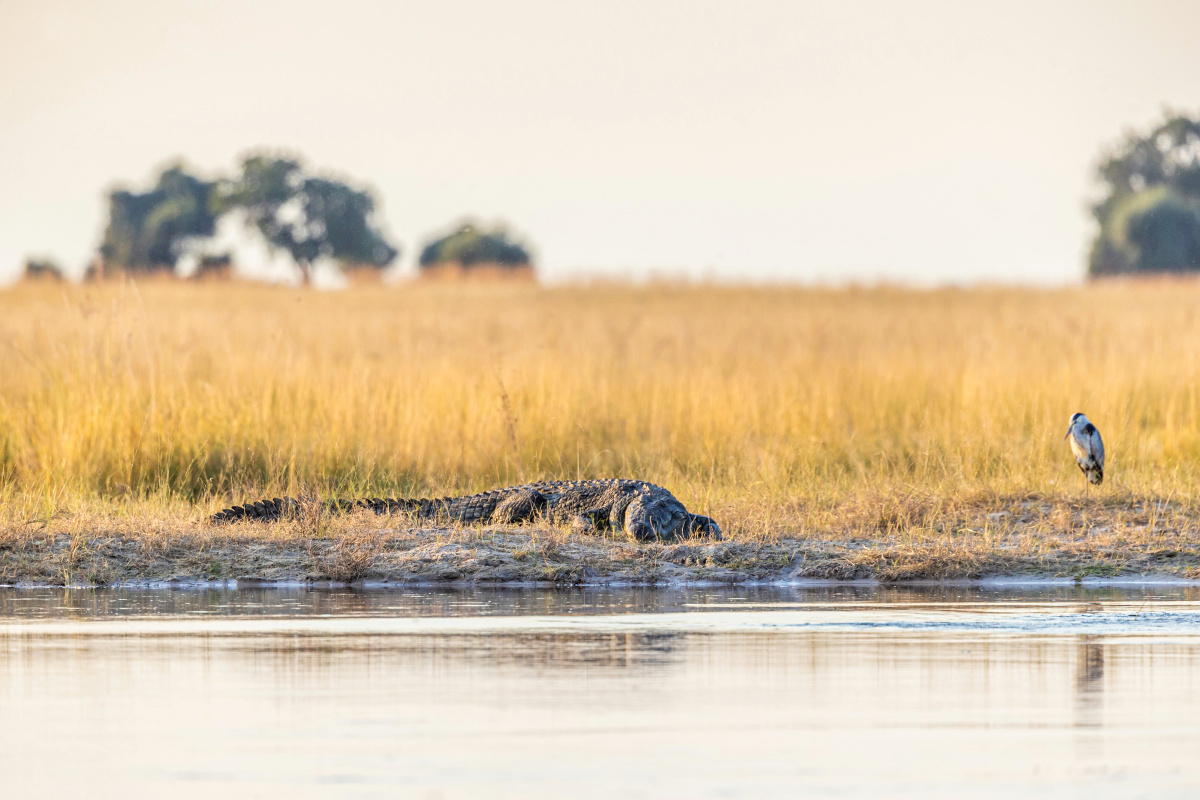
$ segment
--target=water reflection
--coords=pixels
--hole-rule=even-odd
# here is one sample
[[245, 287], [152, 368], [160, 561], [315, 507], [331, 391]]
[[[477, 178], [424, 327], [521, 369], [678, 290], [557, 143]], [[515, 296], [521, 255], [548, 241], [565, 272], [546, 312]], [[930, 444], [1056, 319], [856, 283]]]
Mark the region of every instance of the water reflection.
[[1103, 700], [1105, 669], [1105, 659], [1104, 646], [1097, 636], [1080, 637], [1075, 656], [1075, 700], [1076, 720], [1074, 724], [1078, 727], [1100, 727], [1103, 722]]
[[[766, 612], [805, 618], [813, 608], [764, 612], [762, 603], [828, 603], [833, 610], [882, 603], [894, 617], [952, 613], [928, 604], [981, 601], [979, 593], [860, 592], [846, 594], [761, 591], [436, 593], [338, 592], [58, 592], [0, 596], [5, 615], [22, 622], [0, 627], [0, 759], [8, 795], [78, 793], [131, 796], [209, 797], [226, 792], [255, 796], [470, 797], [880, 797], [1193, 796], [1200, 779], [1200, 635], [1135, 627], [1155, 613], [1155, 601], [1128, 592], [1039, 594], [1029, 602], [1061, 604], [1063, 614], [1102, 617], [1133, 601], [1146, 607], [1120, 635], [999, 633], [982, 629], [682, 627], [651, 612], [675, 610], [674, 619], [722, 615], [703, 609], [748, 606], [736, 616], [751, 621]], [[297, 626], [292, 621], [327, 613], [362, 619], [472, 615], [499, 625], [441, 629]], [[504, 617], [532, 614], [567, 618], [577, 628], [521, 628]], [[36, 619], [65, 616], [83, 620], [60, 635], [37, 633]], [[1167, 599], [1178, 604], [1200, 599], [1181, 588]], [[645, 617], [625, 631], [613, 625], [636, 613]], [[232, 621], [247, 627], [213, 634], [215, 624]], [[183, 618], [183, 625], [157, 631], [151, 623]], [[129, 621], [120, 636], [109, 633], [115, 617]]]
[[1200, 602], [1200, 586], [1184, 585], [1096, 588], [1067, 585], [1038, 587], [842, 586], [712, 588], [708, 587], [655, 588], [490, 589], [473, 587], [442, 589], [333, 590], [308, 587], [283, 588], [81, 589], [26, 589], [0, 588], [0, 618], [86, 619], [96, 617], [159, 615], [280, 616], [394, 616], [417, 617], [658, 613], [703, 610], [710, 607], [745, 608], [801, 603], [904, 605], [929, 604], [939, 605], [1017, 600], [1023, 602], [1059, 603], [1081, 613], [1100, 608], [1100, 602]]

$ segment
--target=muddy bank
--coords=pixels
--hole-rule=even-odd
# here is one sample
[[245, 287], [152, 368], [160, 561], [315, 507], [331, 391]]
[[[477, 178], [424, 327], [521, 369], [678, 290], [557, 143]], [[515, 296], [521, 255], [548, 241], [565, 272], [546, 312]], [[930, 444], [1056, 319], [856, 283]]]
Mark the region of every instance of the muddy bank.
[[268, 583], [468, 584], [651, 585], [705, 583], [779, 582], [804, 579], [901, 581], [972, 579], [987, 576], [1020, 576], [1046, 578], [1137, 577], [1200, 578], [1200, 548], [1190, 544], [1168, 547], [1148, 545], [1102, 546], [1084, 541], [1025, 550], [994, 542], [970, 541], [900, 544], [866, 540], [831, 541], [790, 539], [638, 545], [624, 540], [570, 534], [554, 529], [361, 529], [318, 535], [295, 529], [264, 535], [260, 526], [246, 525], [242, 530], [187, 532], [11, 533], [0, 540], [0, 585], [114, 585], [211, 582]]

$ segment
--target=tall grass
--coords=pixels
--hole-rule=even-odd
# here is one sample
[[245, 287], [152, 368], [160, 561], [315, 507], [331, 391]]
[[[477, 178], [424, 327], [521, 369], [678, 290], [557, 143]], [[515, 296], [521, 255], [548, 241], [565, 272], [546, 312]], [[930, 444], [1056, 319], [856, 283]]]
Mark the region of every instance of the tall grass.
[[29, 282], [0, 293], [0, 496], [9, 508], [158, 500], [205, 505], [260, 492], [442, 494], [542, 478], [634, 476], [666, 485], [692, 507], [796, 526], [869, 496], [917, 497], [934, 504], [959, 498], [1081, 493], [1083, 483], [1062, 439], [1070, 413], [1084, 410], [1101, 429], [1109, 448], [1108, 493], [1192, 500], [1200, 460], [1200, 283], [1107, 283], [1063, 290], [984, 289], [967, 291], [833, 290], [659, 286], [405, 285], [323, 293], [241, 284], [126, 283], [79, 287]]

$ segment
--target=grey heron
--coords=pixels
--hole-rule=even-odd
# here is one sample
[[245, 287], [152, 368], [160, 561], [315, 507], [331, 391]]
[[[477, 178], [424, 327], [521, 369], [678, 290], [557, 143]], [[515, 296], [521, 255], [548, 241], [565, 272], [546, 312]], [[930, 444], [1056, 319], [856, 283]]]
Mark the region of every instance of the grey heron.
[[1071, 418], [1065, 439], [1069, 440], [1070, 447], [1085, 478], [1085, 495], [1089, 484], [1102, 484], [1104, 474], [1105, 452], [1101, 436], [1098, 430], [1083, 413], [1074, 413]]

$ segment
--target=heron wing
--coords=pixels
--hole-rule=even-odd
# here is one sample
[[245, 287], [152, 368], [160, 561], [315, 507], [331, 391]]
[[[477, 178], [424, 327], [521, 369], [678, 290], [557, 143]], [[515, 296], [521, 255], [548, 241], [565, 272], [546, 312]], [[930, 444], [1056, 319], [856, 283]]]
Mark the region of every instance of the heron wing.
[[1093, 457], [1102, 471], [1105, 463], [1105, 451], [1102, 439], [1098, 429], [1093, 427], [1090, 436], [1089, 449], [1091, 450]]
[[1073, 454], [1081, 466], [1089, 459], [1089, 442], [1087, 438], [1082, 436], [1076, 430], [1072, 429], [1068, 441]]

